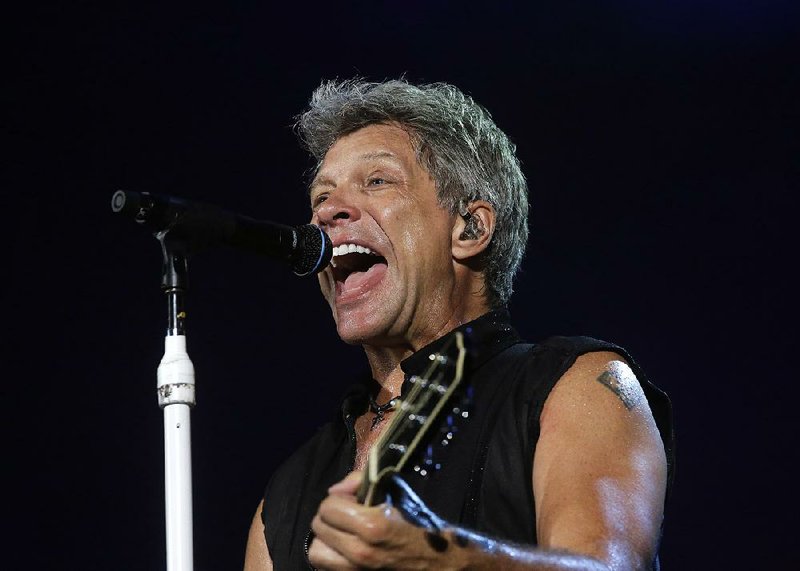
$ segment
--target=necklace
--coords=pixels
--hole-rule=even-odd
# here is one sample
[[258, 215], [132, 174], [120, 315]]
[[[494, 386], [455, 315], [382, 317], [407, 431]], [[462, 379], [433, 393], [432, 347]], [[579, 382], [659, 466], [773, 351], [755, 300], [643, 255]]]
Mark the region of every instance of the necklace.
[[398, 397], [393, 398], [384, 404], [378, 405], [373, 395], [369, 395], [369, 408], [375, 415], [372, 420], [371, 427], [372, 431], [380, 422], [384, 420], [384, 416], [386, 412], [394, 410]]

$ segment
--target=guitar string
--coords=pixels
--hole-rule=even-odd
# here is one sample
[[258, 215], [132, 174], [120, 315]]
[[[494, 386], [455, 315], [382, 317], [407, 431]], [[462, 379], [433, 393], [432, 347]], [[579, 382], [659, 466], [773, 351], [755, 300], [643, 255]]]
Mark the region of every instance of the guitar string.
[[[441, 383], [444, 373], [438, 363], [433, 363], [426, 373], [425, 377], [420, 378], [428, 381], [428, 384], [423, 387], [421, 382], [414, 385], [407, 398], [402, 400], [398, 412], [398, 417], [394, 417], [386, 427], [379, 440], [380, 443], [397, 440], [397, 433], [401, 431], [407, 423], [400, 420], [412, 413], [403, 410], [403, 403], [414, 403], [416, 411], [424, 409], [433, 397], [434, 390], [430, 388], [433, 383]], [[424, 427], [419, 427], [412, 435], [408, 443], [410, 444], [414, 439], [414, 435]], [[440, 368], [438, 378], [432, 379], [435, 370]], [[383, 451], [380, 456], [384, 456], [388, 450], [382, 446], [379, 450]], [[403, 457], [408, 452], [404, 450]], [[422, 397], [418, 396], [422, 392]], [[394, 418], [399, 418], [395, 422]]]
[[[398, 414], [390, 420], [374, 446], [378, 446], [379, 457], [383, 457], [388, 449], [384, 446], [385, 442], [395, 440], [397, 432], [406, 424], [402, 420], [403, 406], [407, 402], [415, 403], [418, 411], [424, 407], [432, 397], [433, 389], [427, 390], [433, 383], [440, 384], [445, 375], [444, 368], [439, 360], [435, 358], [425, 372], [424, 376], [418, 378], [420, 382], [416, 382], [405, 399], [400, 399], [400, 411], [402, 415]], [[438, 357], [447, 355], [455, 341], [455, 336], [440, 351], [434, 354]], [[417, 402], [418, 396], [421, 391], [425, 397], [421, 402]], [[426, 423], [418, 429], [421, 430], [427, 426], [427, 418]], [[432, 379], [434, 373], [438, 373], [438, 378]], [[406, 449], [401, 456], [405, 457], [408, 452]], [[423, 380], [428, 383], [423, 387]], [[414, 436], [412, 436], [410, 443], [414, 441]]]
[[[433, 396], [433, 390], [423, 390], [432, 384], [440, 385], [446, 376], [442, 361], [434, 357], [431, 364], [420, 381], [427, 378], [428, 382], [424, 389], [421, 382], [414, 385], [406, 398], [400, 401], [401, 411], [405, 402], [415, 402], [421, 390], [424, 396], [421, 405], [426, 405]], [[374, 444], [376, 456], [368, 455], [365, 475], [370, 474], [373, 470], [370, 466], [372, 460], [378, 460], [378, 467], [375, 467], [375, 474], [379, 473], [380, 463], [380, 457], [384, 456], [387, 450], [384, 444], [387, 440], [396, 439], [395, 435], [405, 423], [400, 421], [404, 416], [399, 414], [391, 419], [378, 439]], [[436, 353], [436, 357], [447, 356], [451, 346], [455, 343], [456, 337], [449, 340], [440, 352]], [[449, 398], [453, 388], [453, 381], [458, 384], [457, 379], [453, 378], [441, 398]], [[414, 452], [405, 449], [398, 465], [403, 465], [409, 458], [409, 454]], [[425, 423], [418, 429], [418, 433], [422, 431], [426, 431], [430, 424], [427, 417]], [[369, 483], [366, 494], [366, 498], [370, 496], [373, 485]], [[412, 436], [410, 444], [419, 443], [418, 439]], [[460, 347], [459, 364], [463, 356], [463, 347]], [[439, 373], [437, 379], [431, 380], [435, 371]], [[435, 403], [432, 412], [442, 408]], [[457, 374], [460, 372], [457, 366]], [[417, 410], [423, 407], [418, 406]]]

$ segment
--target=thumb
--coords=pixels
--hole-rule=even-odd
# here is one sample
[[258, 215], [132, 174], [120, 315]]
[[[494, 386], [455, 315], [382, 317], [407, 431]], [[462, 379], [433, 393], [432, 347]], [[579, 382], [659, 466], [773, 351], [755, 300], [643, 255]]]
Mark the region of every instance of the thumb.
[[363, 477], [363, 471], [359, 470], [356, 470], [347, 475], [344, 479], [331, 486], [328, 490], [328, 494], [343, 495], [355, 495]]

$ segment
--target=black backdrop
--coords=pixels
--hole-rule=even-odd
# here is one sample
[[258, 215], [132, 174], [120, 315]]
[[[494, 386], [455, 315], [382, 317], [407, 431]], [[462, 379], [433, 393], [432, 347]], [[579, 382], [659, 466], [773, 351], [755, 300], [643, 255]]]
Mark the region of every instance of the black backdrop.
[[[8, 59], [2, 92], [7, 141], [2, 227], [8, 231], [4, 249], [2, 354], [6, 495], [3, 569], [164, 569], [162, 417], [155, 398], [155, 371], [162, 352], [167, 305], [159, 289], [160, 254], [156, 240], [111, 214], [110, 197], [117, 188], [176, 194], [289, 225], [307, 221], [302, 175], [310, 164], [292, 136], [291, 122], [321, 78], [361, 76], [454, 82], [484, 104], [517, 145], [531, 189], [531, 241], [511, 307], [519, 328], [531, 340], [550, 334], [589, 334], [625, 345], [675, 403], [679, 466], [663, 546], [664, 569], [781, 568], [799, 559], [794, 544], [793, 474], [795, 385], [792, 269], [796, 262], [792, 227], [798, 175], [794, 144], [798, 71], [797, 8], [793, 2], [507, 2], [352, 2], [348, 6], [238, 2], [179, 4], [51, 2], [7, 14]], [[328, 415], [343, 386], [326, 384], [329, 371], [363, 367], [360, 350], [340, 344], [314, 279], [301, 279], [269, 260], [221, 249], [192, 258], [187, 342], [197, 372], [198, 404], [192, 415], [196, 569], [240, 569], [249, 521], [270, 471]]]

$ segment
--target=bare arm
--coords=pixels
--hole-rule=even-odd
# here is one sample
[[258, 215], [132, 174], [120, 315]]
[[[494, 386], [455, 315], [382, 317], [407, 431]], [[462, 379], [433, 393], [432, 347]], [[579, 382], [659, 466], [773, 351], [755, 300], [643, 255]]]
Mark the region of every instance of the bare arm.
[[537, 516], [537, 539], [541, 549], [561, 549], [588, 555], [602, 561], [612, 569], [648, 569], [655, 554], [661, 526], [666, 485], [666, 458], [661, 439], [642, 389], [630, 368], [615, 353], [590, 353], [581, 357], [556, 385], [546, 402], [540, 419], [541, 431], [535, 455], [533, 485]]
[[533, 483], [537, 516], [537, 547], [516, 545], [452, 527], [436, 535], [407, 523], [394, 508], [360, 506], [352, 496], [360, 478], [357, 474], [330, 489], [332, 494], [323, 502], [313, 524], [316, 537], [311, 549], [311, 561], [321, 569], [352, 569], [364, 567], [460, 569], [627, 570], [648, 568], [656, 550], [662, 516], [666, 477], [666, 461], [660, 437], [638, 381], [618, 355], [611, 353], [592, 353], [581, 357], [559, 381], [547, 401], [541, 416], [541, 432], [535, 456]]
[[273, 567], [272, 562], [266, 542], [264, 532], [264, 527], [261, 516], [263, 504], [263, 499], [259, 504], [251, 524], [248, 537], [245, 556], [244, 571], [272, 571]]

